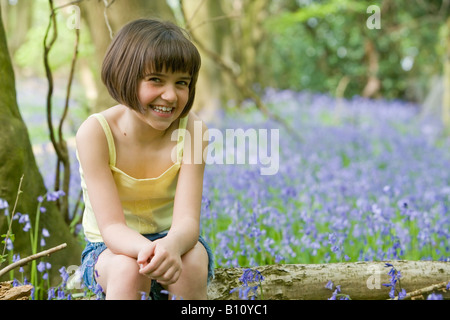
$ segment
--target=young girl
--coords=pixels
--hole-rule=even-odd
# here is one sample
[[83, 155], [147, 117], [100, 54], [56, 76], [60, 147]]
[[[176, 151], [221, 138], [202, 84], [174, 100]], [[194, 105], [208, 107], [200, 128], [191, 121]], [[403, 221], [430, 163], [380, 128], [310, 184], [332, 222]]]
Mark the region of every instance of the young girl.
[[[82, 255], [82, 274], [86, 286], [92, 288], [100, 285], [107, 299], [140, 299], [145, 293], [155, 299], [161, 298], [160, 291], [164, 288], [171, 294], [184, 299], [207, 299], [207, 281], [212, 276], [213, 264], [211, 250], [199, 234], [201, 203], [203, 184], [204, 162], [193, 161], [194, 153], [193, 145], [197, 143], [207, 147], [203, 134], [207, 128], [195, 114], [190, 111], [194, 100], [196, 83], [200, 66], [200, 55], [183, 31], [172, 23], [141, 19], [132, 22], [123, 27], [114, 38], [104, 58], [101, 77], [111, 95], [119, 104], [88, 118], [80, 127], [76, 137], [77, 149], [85, 206], [83, 226], [88, 243]], [[201, 123], [202, 134], [194, 133], [194, 122]], [[199, 141], [184, 144], [185, 134]]]

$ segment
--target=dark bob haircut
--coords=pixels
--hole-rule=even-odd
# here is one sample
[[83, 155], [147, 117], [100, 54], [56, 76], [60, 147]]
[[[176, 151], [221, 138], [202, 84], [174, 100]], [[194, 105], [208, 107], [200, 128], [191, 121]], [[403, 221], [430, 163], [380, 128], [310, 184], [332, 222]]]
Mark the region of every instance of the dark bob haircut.
[[140, 103], [138, 97], [138, 82], [147, 74], [151, 72], [177, 72], [188, 73], [191, 78], [189, 86], [189, 95], [187, 103], [180, 117], [186, 116], [192, 107], [194, 101], [196, 84], [201, 63], [201, 58], [197, 49], [190, 40], [186, 32], [171, 22], [147, 19], [138, 19], [127, 24], [118, 32], [112, 41], [105, 55], [101, 72], [102, 81], [106, 86], [110, 94], [116, 101], [142, 113], [146, 110]]

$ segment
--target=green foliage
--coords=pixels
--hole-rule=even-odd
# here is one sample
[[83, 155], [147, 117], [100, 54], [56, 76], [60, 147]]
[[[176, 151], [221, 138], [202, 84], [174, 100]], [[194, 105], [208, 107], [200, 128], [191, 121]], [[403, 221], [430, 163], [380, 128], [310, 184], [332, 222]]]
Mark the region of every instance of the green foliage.
[[[49, 11], [48, 1], [44, 0], [35, 0], [35, 4], [33, 8], [33, 26], [27, 32], [26, 40], [19, 48], [14, 56], [14, 62], [20, 68], [26, 68], [30, 69], [35, 73], [41, 76], [45, 76], [43, 60], [43, 41], [49, 19]], [[75, 34], [74, 30], [67, 27], [67, 22], [69, 17], [67, 12], [64, 8], [57, 11], [56, 17], [58, 33], [58, 37], [56, 42], [49, 54], [49, 59], [51, 63], [52, 70], [55, 71], [62, 68], [66, 69], [70, 67], [72, 57], [75, 38]], [[94, 50], [92, 42], [89, 36], [89, 32], [80, 32], [79, 58], [92, 56]], [[9, 38], [14, 35], [8, 35]]]
[[[369, 60], [365, 47], [370, 42], [374, 47], [378, 64], [375, 76], [380, 80], [381, 86], [379, 95], [389, 99], [402, 98], [419, 101], [423, 98], [423, 92], [427, 90], [428, 81], [431, 76], [441, 73], [442, 65], [442, 53], [439, 33], [447, 13], [440, 8], [439, 1], [423, 3], [402, 0], [393, 2], [374, 3], [369, 1], [333, 0], [322, 1], [301, 1], [296, 10], [288, 11], [273, 15], [265, 24], [271, 43], [266, 46], [265, 54], [260, 55], [261, 61], [265, 61], [264, 65], [269, 66], [271, 75], [263, 79], [265, 86], [288, 89], [335, 93], [340, 80], [345, 76], [351, 79], [345, 92], [346, 97], [361, 95], [370, 75]], [[365, 23], [372, 14], [367, 12], [367, 7], [375, 4], [381, 8], [381, 29], [369, 29]]]

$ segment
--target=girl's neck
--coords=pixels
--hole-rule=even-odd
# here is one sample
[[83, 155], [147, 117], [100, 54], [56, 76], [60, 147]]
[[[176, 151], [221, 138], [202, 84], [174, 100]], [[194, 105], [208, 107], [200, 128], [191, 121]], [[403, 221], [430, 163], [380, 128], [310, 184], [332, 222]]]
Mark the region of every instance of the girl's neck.
[[135, 143], [149, 145], [147, 144], [161, 141], [165, 137], [171, 126], [166, 130], [158, 130], [154, 128], [149, 124], [145, 122], [139, 118], [139, 114], [135, 111], [131, 109], [126, 107], [124, 115], [124, 120], [121, 127], [122, 134], [128, 138], [132, 138]]

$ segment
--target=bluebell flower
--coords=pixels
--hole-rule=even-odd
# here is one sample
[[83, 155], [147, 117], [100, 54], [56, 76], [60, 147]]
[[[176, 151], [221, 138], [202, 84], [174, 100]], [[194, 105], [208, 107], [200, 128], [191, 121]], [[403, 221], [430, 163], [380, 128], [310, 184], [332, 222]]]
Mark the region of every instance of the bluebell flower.
[[47, 300], [51, 300], [55, 298], [55, 288], [52, 287], [48, 289], [47, 292]]
[[330, 279], [327, 284], [326, 283], [325, 288], [330, 289], [328, 290], [333, 290], [334, 283], [333, 285], [333, 283]]
[[403, 288], [399, 291], [398, 295], [398, 299], [401, 300], [402, 300], [406, 297], [407, 293], [405, 289]]
[[61, 190], [57, 191], [47, 193], [47, 201], [55, 201], [59, 199], [61, 197], [65, 195], [65, 192]]
[[65, 267], [63, 266], [59, 269], [60, 275], [63, 281], [63, 285], [65, 285], [69, 279], [69, 274], [67, 272]]
[[23, 230], [24, 232], [28, 232], [31, 228], [31, 224], [28, 220], [25, 224], [25, 227], [24, 225]]
[[58, 287], [57, 292], [57, 299], [60, 300], [64, 300], [66, 298], [64, 290], [60, 287]]
[[10, 238], [7, 238], [6, 241], [6, 248], [8, 251], [12, 251], [14, 247], [13, 242]]
[[24, 214], [16, 213], [15, 217], [17, 217], [19, 221], [17, 221], [21, 224], [24, 224], [23, 231], [27, 232], [28, 231], [31, 229], [31, 224], [30, 219], [28, 214]]
[[8, 208], [8, 206], [9, 206], [7, 201], [3, 199], [0, 198], [0, 210]]
[[443, 297], [443, 295], [441, 294], [432, 293], [427, 296], [427, 300], [444, 300]]
[[93, 293], [97, 296], [97, 299], [101, 299], [103, 296], [103, 290], [100, 284], [95, 285], [92, 289]]
[[[245, 268], [243, 274], [239, 279], [242, 283], [241, 287], [235, 288], [229, 291], [232, 293], [238, 291], [239, 293], [239, 298], [244, 300], [248, 300], [250, 292], [252, 294], [250, 299], [254, 300], [259, 286], [261, 281], [265, 280], [263, 276], [258, 270], [253, 270], [249, 268]], [[250, 283], [258, 283], [255, 285], [250, 285]]]
[[37, 266], [37, 270], [40, 272], [41, 272], [45, 271], [46, 267], [45, 269], [45, 263], [41, 261]]
[[42, 236], [45, 237], [49, 237], [50, 236], [49, 231], [45, 228], [43, 228], [42, 231]]
[[139, 299], [142, 300], [147, 300], [147, 296], [146, 292], [142, 291], [140, 291], [141, 298]]
[[28, 214], [26, 214], [16, 213], [16, 215], [19, 220], [18, 222], [21, 224], [23, 224], [27, 222], [29, 222], [29, 218]]

